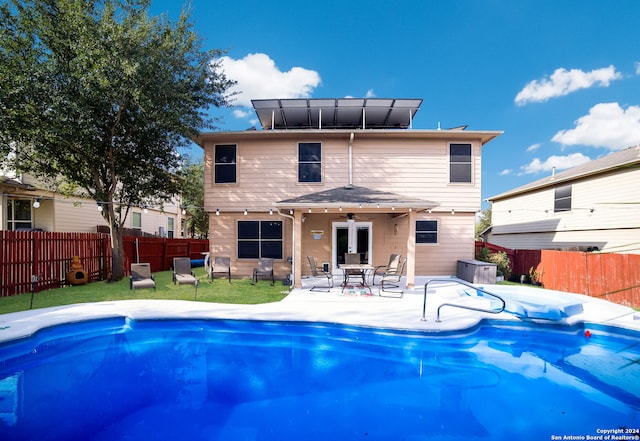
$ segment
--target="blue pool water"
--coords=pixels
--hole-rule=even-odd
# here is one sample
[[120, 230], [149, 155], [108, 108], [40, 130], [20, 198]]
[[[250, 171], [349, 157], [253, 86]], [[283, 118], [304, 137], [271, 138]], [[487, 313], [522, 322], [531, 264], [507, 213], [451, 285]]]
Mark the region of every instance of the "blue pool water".
[[640, 425], [640, 335], [636, 332], [598, 326], [585, 327], [559, 327], [489, 322], [463, 333], [428, 334], [324, 324], [211, 320], [151, 320], [107, 319], [46, 328], [32, 337], [0, 345], [0, 440], [421, 440], [432, 439], [549, 440], [556, 436], [597, 436], [613, 429], [631, 438]]

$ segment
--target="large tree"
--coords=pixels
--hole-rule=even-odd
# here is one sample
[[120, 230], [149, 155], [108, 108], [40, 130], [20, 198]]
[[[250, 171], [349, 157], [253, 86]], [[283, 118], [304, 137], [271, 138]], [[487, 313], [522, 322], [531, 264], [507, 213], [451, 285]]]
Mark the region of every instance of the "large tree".
[[209, 222], [208, 214], [204, 208], [204, 164], [201, 162], [193, 163], [188, 159], [186, 163], [181, 169], [179, 174], [183, 183], [181, 191], [183, 207], [188, 213], [187, 227], [193, 237], [208, 238]]
[[221, 50], [204, 50], [202, 40], [193, 29], [187, 7], [174, 23], [165, 16], [149, 17], [149, 0], [3, 0], [0, 6], [0, 159], [20, 172], [27, 172], [44, 179], [58, 179], [81, 189], [103, 206], [102, 214], [110, 228], [113, 254], [111, 281], [124, 277], [124, 263], [121, 228], [131, 207], [160, 204], [172, 198], [182, 190], [178, 171], [184, 163], [179, 151], [191, 144], [191, 138], [201, 130], [214, 128], [215, 118], [209, 117], [208, 108], [228, 105], [226, 92], [232, 84], [220, 69]]

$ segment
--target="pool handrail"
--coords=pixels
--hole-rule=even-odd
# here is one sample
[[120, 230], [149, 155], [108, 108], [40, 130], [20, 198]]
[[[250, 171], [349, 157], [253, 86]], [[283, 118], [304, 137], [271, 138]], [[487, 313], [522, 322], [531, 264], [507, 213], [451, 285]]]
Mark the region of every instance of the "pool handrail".
[[426, 302], [428, 285], [432, 282], [454, 282], [466, 286], [493, 297], [499, 300], [502, 304], [499, 309], [487, 309], [452, 303], [443, 303], [437, 308], [436, 322], [440, 322], [440, 309], [445, 306], [448, 306], [489, 313], [496, 314], [503, 312], [506, 306], [506, 304], [503, 298], [494, 293], [489, 292], [482, 287], [477, 286], [453, 276], [452, 277], [442, 278], [435, 278], [428, 280], [424, 287], [424, 293], [422, 321], [426, 321]]

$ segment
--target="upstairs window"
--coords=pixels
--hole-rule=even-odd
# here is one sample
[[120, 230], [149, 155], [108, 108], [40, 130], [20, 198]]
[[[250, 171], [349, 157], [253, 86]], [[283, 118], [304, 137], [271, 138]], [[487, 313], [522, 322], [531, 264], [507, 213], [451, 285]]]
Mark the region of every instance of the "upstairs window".
[[238, 221], [238, 259], [245, 259], [272, 258], [280, 261], [283, 257], [283, 225], [282, 221]]
[[472, 183], [472, 165], [471, 144], [450, 144], [450, 183]]
[[298, 148], [298, 183], [318, 183], [322, 182], [322, 152], [320, 143], [299, 143]]
[[436, 220], [422, 220], [420, 221], [416, 221], [416, 244], [438, 244], [438, 224]]
[[566, 185], [555, 189], [554, 200], [554, 212], [562, 212], [571, 211], [572, 185]]
[[236, 183], [237, 173], [236, 145], [216, 145], [214, 150], [214, 183], [221, 184]]

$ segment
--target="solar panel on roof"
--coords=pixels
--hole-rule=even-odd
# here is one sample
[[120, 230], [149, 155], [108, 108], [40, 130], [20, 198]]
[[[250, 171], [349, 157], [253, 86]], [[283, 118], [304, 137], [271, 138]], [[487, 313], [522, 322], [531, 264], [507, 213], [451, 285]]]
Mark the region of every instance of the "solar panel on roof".
[[399, 128], [404, 129], [411, 127], [412, 120], [422, 104], [422, 99], [354, 98], [346, 98], [328, 99], [273, 99], [251, 100], [263, 129], [348, 129], [352, 128], [373, 129]]

